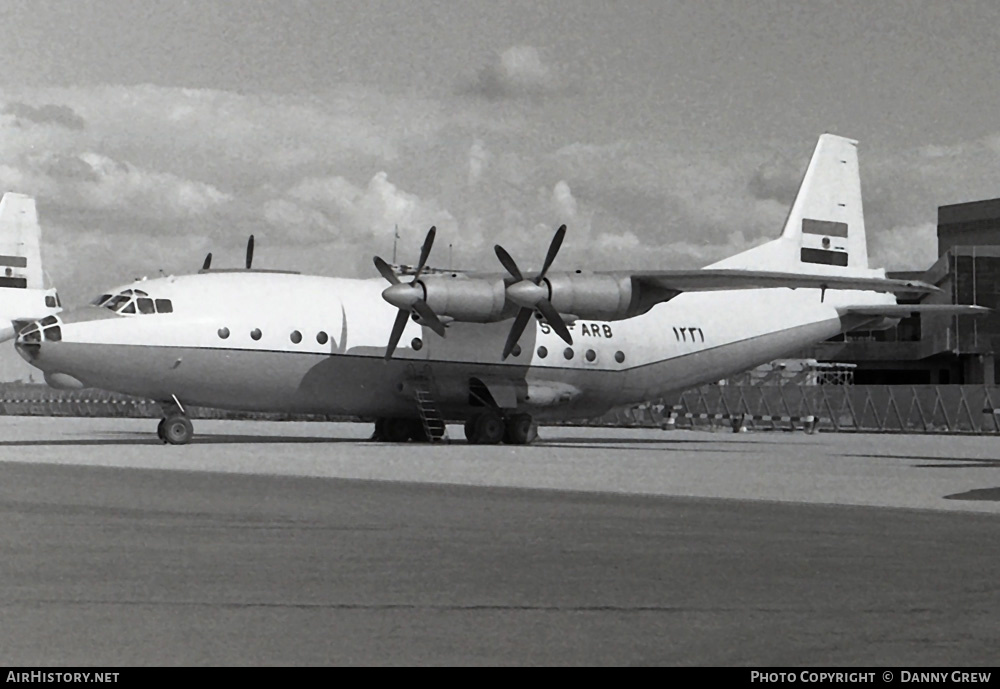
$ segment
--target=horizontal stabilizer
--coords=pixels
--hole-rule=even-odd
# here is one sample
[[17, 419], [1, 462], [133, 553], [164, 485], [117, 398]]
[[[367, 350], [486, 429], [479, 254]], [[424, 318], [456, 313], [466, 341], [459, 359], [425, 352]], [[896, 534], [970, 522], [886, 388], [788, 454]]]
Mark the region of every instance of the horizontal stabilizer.
[[937, 304], [887, 304], [883, 305], [865, 305], [838, 307], [841, 315], [853, 315], [892, 318], [905, 318], [917, 313], [944, 315], [983, 315], [993, 312], [989, 307], [974, 305]]
[[632, 274], [633, 278], [645, 284], [679, 292], [736, 290], [770, 288], [799, 288], [857, 290], [916, 295], [939, 292], [939, 288], [921, 281], [842, 275], [825, 275], [732, 269], [701, 269], [695, 270], [661, 271]]

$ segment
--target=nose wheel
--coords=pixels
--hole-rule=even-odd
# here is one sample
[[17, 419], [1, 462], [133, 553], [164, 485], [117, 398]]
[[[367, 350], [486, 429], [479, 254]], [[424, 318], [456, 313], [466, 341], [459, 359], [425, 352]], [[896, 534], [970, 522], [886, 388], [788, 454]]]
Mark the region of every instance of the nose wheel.
[[174, 413], [169, 415], [160, 421], [157, 428], [157, 435], [164, 444], [181, 445], [189, 443], [193, 436], [193, 425], [186, 415], [178, 413]]

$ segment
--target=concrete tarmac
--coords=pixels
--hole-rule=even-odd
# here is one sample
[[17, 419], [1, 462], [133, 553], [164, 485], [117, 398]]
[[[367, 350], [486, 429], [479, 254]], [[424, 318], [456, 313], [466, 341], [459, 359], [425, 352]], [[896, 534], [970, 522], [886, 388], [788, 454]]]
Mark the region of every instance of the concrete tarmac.
[[996, 621], [1000, 611], [994, 545], [1000, 541], [1000, 462], [991, 437], [752, 434], [546, 428], [540, 444], [522, 448], [368, 444], [366, 425], [196, 421], [196, 442], [184, 447], [160, 446], [150, 420], [0, 417], [0, 655], [8, 665], [377, 665], [486, 664], [839, 666], [995, 665], [1000, 639]]

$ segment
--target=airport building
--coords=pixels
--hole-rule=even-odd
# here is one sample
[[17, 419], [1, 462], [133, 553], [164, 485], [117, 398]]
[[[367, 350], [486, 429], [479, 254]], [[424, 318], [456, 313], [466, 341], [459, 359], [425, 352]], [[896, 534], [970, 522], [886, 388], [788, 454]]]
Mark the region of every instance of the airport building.
[[802, 358], [815, 360], [822, 363], [852, 366], [854, 384], [1000, 384], [1000, 369], [995, 362], [995, 352], [1000, 351], [1000, 202], [999, 198], [939, 207], [937, 228], [938, 260], [926, 270], [889, 273], [889, 277], [923, 280], [940, 288], [942, 292], [924, 297], [923, 303], [975, 304], [992, 308], [998, 312], [980, 316], [916, 315], [885, 331], [853, 332], [819, 344], [801, 353]]

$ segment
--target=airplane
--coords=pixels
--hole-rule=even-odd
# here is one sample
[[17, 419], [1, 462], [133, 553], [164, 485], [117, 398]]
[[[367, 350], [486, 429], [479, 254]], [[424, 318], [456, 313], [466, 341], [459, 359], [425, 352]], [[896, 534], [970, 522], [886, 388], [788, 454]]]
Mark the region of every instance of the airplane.
[[414, 271], [402, 276], [380, 257], [373, 260], [382, 279], [349, 279], [252, 268], [253, 237], [248, 246], [245, 269], [212, 269], [210, 253], [199, 273], [136, 281], [105, 292], [88, 306], [43, 318], [19, 333], [15, 347], [57, 389], [95, 387], [158, 401], [164, 414], [156, 432], [164, 443], [183, 445], [194, 437], [186, 406], [351, 416], [376, 423], [373, 439], [391, 442], [440, 440], [445, 436], [445, 422], [462, 422], [470, 444], [529, 444], [537, 437], [538, 422], [599, 416], [613, 407], [649, 400], [733, 375], [852, 329], [888, 327], [915, 311], [988, 312], [979, 306], [897, 304], [896, 294], [917, 295], [941, 290], [921, 281], [892, 279], [868, 264], [856, 141], [826, 133], [820, 137], [780, 237], [698, 270], [551, 271], [567, 229], [557, 230], [539, 272], [524, 272], [502, 246], [494, 247], [504, 273], [425, 272], [436, 230], [429, 231]]
[[22, 194], [6, 192], [0, 200], [0, 342], [11, 340], [22, 327], [34, 321], [61, 312], [61, 305], [56, 289], [44, 289], [40, 247], [40, 228], [34, 199]]

